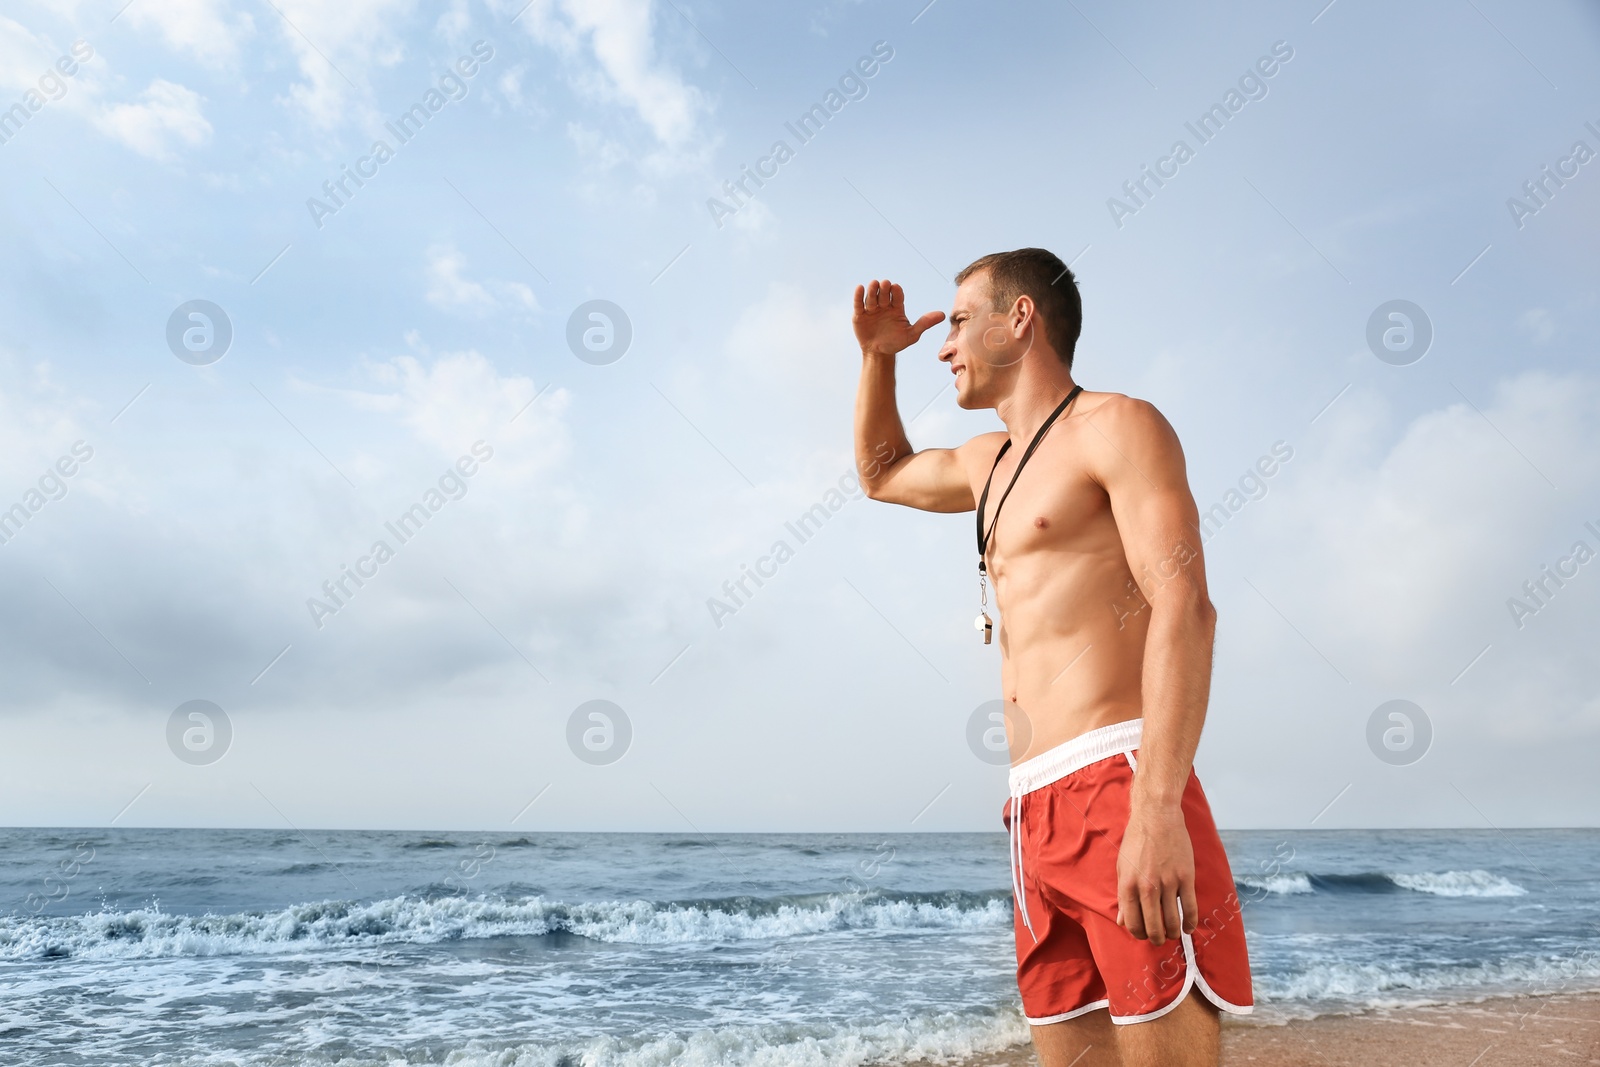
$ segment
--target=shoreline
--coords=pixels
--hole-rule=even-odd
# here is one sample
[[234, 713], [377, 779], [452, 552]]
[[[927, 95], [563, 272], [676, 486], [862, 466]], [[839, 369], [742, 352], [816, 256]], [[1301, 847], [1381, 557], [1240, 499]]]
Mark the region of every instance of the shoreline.
[[[1379, 1067], [1386, 1064], [1413, 1067], [1548, 1067], [1553, 1064], [1600, 1064], [1600, 992], [1489, 997], [1473, 1002], [1414, 1007], [1373, 1009], [1353, 1014], [1334, 1014], [1283, 1021], [1223, 1017], [1221, 1064], [1263, 1067]], [[958, 1061], [958, 1067], [1037, 1067], [1039, 1062], [1030, 1043]]]

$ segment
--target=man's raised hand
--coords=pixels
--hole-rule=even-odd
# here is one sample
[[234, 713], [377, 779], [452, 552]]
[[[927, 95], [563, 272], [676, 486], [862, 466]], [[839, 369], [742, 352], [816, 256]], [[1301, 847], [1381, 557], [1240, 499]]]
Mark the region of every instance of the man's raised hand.
[[944, 312], [927, 312], [913, 324], [906, 317], [903, 288], [886, 280], [876, 280], [855, 289], [853, 327], [864, 354], [891, 356], [913, 345], [927, 330], [945, 319]]

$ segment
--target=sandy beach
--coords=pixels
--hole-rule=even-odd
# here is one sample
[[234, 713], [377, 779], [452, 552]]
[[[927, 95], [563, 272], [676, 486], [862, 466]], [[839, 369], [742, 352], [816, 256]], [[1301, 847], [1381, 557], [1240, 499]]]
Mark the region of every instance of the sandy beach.
[[[1600, 994], [1490, 999], [1478, 1003], [1376, 1011], [1353, 1015], [1327, 1016], [1280, 1025], [1224, 1021], [1222, 1062], [1227, 1065], [1253, 1064], [1257, 1067], [1302, 1067], [1307, 1064], [1334, 1067], [1548, 1067], [1561, 1064], [1600, 1064]], [[1034, 1067], [1038, 1062], [1029, 1044], [999, 1054], [973, 1058], [962, 1067]]]

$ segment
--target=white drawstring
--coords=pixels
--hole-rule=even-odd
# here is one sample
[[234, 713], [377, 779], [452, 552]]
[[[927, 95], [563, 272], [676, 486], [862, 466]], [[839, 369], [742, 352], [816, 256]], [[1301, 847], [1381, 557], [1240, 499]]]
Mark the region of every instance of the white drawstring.
[[1014, 904], [1034, 941], [1038, 942], [1027, 908], [1022, 833], [1022, 799], [1028, 793], [1056, 782], [1097, 761], [1120, 753], [1125, 754], [1130, 766], [1136, 768], [1132, 751], [1139, 747], [1142, 729], [1142, 719], [1132, 719], [1092, 730], [1011, 767], [1009, 774], [1010, 804], [1010, 860], [1013, 878]]
[[1036, 944], [1038, 940], [1032, 926], [1027, 907], [1023, 865], [1023, 854], [1021, 828], [1021, 805], [1023, 794], [1021, 790], [1013, 788], [1011, 795], [1011, 817], [1010, 822], [1014, 896], [1014, 903], [1020, 911], [1024, 925]]

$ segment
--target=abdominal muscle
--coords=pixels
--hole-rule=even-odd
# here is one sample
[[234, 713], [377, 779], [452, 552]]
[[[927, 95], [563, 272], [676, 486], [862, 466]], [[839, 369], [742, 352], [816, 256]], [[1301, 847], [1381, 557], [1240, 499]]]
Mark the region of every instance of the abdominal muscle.
[[1131, 576], [1113, 520], [1107, 511], [1091, 520], [1092, 530], [1079, 529], [1062, 545], [1032, 545], [1012, 558], [992, 552], [989, 567], [1001, 616], [999, 628], [1003, 689], [1012, 764], [1034, 757], [1085, 732], [1140, 716], [1143, 656], [1151, 609], [1131, 587]]

